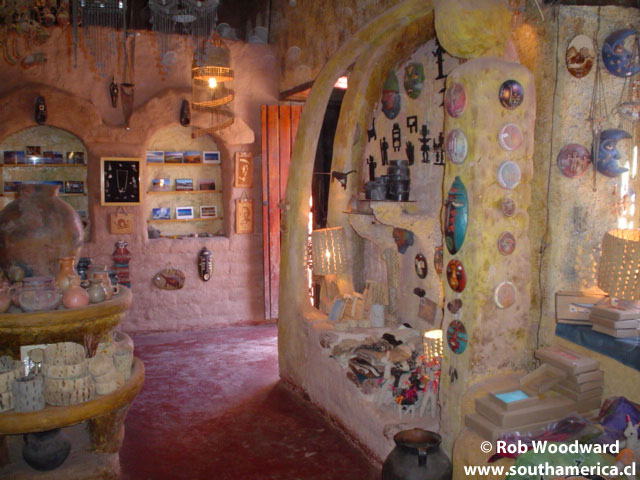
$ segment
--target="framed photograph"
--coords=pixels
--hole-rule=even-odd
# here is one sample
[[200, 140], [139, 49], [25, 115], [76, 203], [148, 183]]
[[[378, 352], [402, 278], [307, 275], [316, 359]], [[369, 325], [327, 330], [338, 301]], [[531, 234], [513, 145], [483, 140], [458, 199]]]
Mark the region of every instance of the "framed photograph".
[[3, 151], [3, 164], [15, 164], [24, 163], [25, 151]]
[[63, 181], [55, 180], [46, 180], [39, 183], [45, 184], [52, 185], [57, 185], [59, 188], [59, 193], [65, 193], [65, 188], [64, 183]]
[[171, 216], [171, 208], [169, 207], [159, 207], [157, 208], [153, 208], [152, 211], [152, 216], [153, 220], [169, 220]]
[[236, 152], [235, 157], [235, 182], [234, 186], [237, 188], [252, 188], [253, 170], [253, 155], [249, 152]]
[[183, 163], [183, 152], [164, 152], [164, 163]]
[[194, 190], [193, 185], [193, 180], [191, 179], [176, 179], [175, 181], [176, 187], [176, 191], [192, 191]]
[[191, 205], [186, 207], [176, 207], [176, 219], [193, 219], [194, 217], [194, 209]]
[[220, 153], [219, 151], [204, 151], [203, 153], [202, 151], [203, 159], [203, 163], [208, 164], [221, 164], [221, 160]]
[[85, 156], [84, 152], [66, 152], [66, 163], [69, 164], [75, 164], [82, 165], [86, 164], [85, 160]]
[[253, 199], [249, 199], [247, 195], [235, 200], [236, 204], [236, 234], [252, 234], [254, 230], [253, 224], [254, 210], [254, 203]]
[[59, 164], [64, 163], [63, 161], [63, 157], [62, 152], [52, 151], [45, 151], [44, 153], [43, 151], [44, 163], [47, 164]]
[[152, 179], [152, 191], [171, 191], [171, 183], [170, 178], [156, 178]]
[[201, 160], [201, 152], [199, 151], [184, 151], [183, 163], [193, 164], [197, 164], [202, 163]]
[[164, 163], [164, 151], [147, 151], [146, 155], [146, 159], [147, 163]]
[[26, 146], [26, 155], [29, 156], [42, 156], [42, 153], [41, 146]]
[[8, 193], [10, 193], [17, 192], [18, 188], [18, 186], [22, 184], [22, 182], [18, 181], [4, 181], [3, 186], [3, 192]]
[[217, 218], [217, 207], [215, 206], [200, 206], [200, 218]]
[[215, 179], [199, 179], [198, 182], [198, 189], [201, 190], [215, 190], [216, 186]]
[[27, 155], [23, 158], [26, 160], [22, 163], [33, 165], [44, 165], [45, 163], [45, 158], [42, 156], [31, 155]]
[[82, 181], [65, 181], [64, 184], [64, 193], [71, 194], [75, 194], [84, 193], [84, 182]]
[[140, 204], [140, 159], [136, 158], [102, 157], [100, 167], [101, 191], [101, 205], [123, 206]]

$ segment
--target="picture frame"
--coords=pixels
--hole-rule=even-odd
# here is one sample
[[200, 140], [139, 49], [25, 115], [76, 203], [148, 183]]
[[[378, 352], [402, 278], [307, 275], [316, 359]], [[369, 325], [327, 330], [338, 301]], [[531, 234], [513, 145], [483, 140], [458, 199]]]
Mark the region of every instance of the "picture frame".
[[171, 182], [170, 178], [156, 178], [152, 179], [152, 191], [171, 191], [172, 187], [171, 186]]
[[235, 152], [235, 180], [234, 184], [235, 188], [252, 188], [253, 180], [253, 155], [249, 152]]
[[45, 163], [45, 159], [43, 156], [33, 155], [26, 155], [24, 158], [24, 164], [35, 165], [44, 165]]
[[208, 206], [202, 205], [204, 206], [200, 206], [200, 218], [217, 218], [217, 206]]
[[20, 181], [4, 181], [3, 184], [3, 192], [6, 193], [14, 193], [18, 191], [18, 187], [23, 183]]
[[253, 234], [254, 230], [254, 201], [244, 194], [241, 198], [235, 200], [236, 204], [236, 234]]
[[29, 156], [40, 156], [42, 155], [42, 151], [41, 146], [26, 146], [26, 155]]
[[60, 164], [64, 163], [63, 159], [63, 155], [62, 152], [54, 151], [44, 151], [43, 153], [44, 163], [47, 164]]
[[183, 152], [164, 152], [164, 163], [172, 163], [176, 164], [179, 163], [183, 163], [183, 159], [184, 155]]
[[216, 189], [216, 183], [215, 179], [199, 179], [198, 182], [198, 190], [202, 190], [215, 191]]
[[193, 179], [175, 179], [176, 192], [177, 191], [192, 191], [194, 190], [193, 185]]
[[165, 159], [164, 158], [165, 151], [147, 151], [146, 154], [146, 159], [147, 163], [164, 163]]
[[64, 182], [64, 193], [69, 194], [80, 194], [84, 193], [84, 181], [76, 181], [68, 180]]
[[152, 208], [152, 219], [155, 220], [169, 220], [171, 217], [171, 208], [169, 207], [159, 207], [155, 208]]
[[66, 152], [66, 156], [65, 160], [67, 164], [71, 164], [84, 165], [86, 164], [85, 157], [85, 153], [76, 151], [75, 152], [71, 151], [72, 152]]
[[182, 220], [193, 219], [194, 217], [194, 207], [192, 206], [184, 206], [180, 207], [176, 207], [176, 219]]
[[202, 152], [202, 163], [207, 164], [217, 164], [217, 165], [221, 164], [221, 159], [220, 152], [218, 151], [206, 151]]
[[25, 151], [3, 151], [3, 164], [24, 164]]
[[102, 157], [100, 160], [101, 198], [101, 205], [120, 206], [140, 205], [140, 158], [112, 157]]
[[188, 164], [198, 164], [202, 163], [202, 152], [198, 151], [185, 151], [183, 157], [183, 163]]

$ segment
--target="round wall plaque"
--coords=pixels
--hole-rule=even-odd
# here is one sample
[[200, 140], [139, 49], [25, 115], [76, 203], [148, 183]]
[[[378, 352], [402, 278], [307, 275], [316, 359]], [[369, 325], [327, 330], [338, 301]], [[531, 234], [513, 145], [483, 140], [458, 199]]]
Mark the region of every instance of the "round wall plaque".
[[588, 169], [591, 163], [591, 157], [589, 151], [583, 146], [579, 144], [568, 144], [562, 148], [557, 157], [557, 164], [562, 174], [569, 178], [577, 178], [582, 176]]
[[451, 289], [459, 293], [463, 291], [466, 286], [466, 274], [464, 268], [462, 264], [459, 260], [455, 259], [451, 259], [447, 266], [447, 280], [449, 285]]
[[503, 188], [508, 189], [512, 189], [516, 187], [519, 183], [521, 178], [521, 174], [519, 166], [515, 162], [511, 161], [505, 161], [499, 166], [497, 174], [497, 178], [499, 183]]
[[509, 281], [504, 281], [497, 286], [494, 293], [494, 300], [496, 305], [500, 308], [504, 309], [508, 308], [514, 304], [516, 299], [516, 288], [514, 284]]
[[501, 86], [499, 92], [499, 99], [502, 106], [510, 110], [513, 110], [522, 104], [524, 96], [524, 90], [521, 84], [515, 80], [506, 80]]
[[454, 83], [446, 90], [444, 103], [446, 110], [449, 115], [455, 118], [459, 117], [465, 110], [467, 103], [467, 94], [464, 85], [458, 83]]
[[515, 214], [516, 206], [514, 199], [510, 197], [505, 197], [501, 205], [501, 209], [505, 217], [511, 217]]
[[449, 325], [447, 329], [447, 342], [452, 351], [457, 354], [460, 354], [464, 352], [467, 346], [467, 342], [468, 342], [466, 329], [463, 323], [458, 320], [453, 320]]
[[502, 232], [499, 237], [497, 244], [499, 252], [503, 255], [508, 255], [512, 254], [515, 249], [516, 245], [516, 241], [514, 236], [509, 232]]
[[453, 300], [449, 302], [448, 301], [447, 308], [451, 314], [455, 314], [459, 311], [462, 306], [462, 300], [458, 298], [457, 298]]
[[449, 158], [454, 164], [461, 165], [465, 160], [468, 153], [468, 143], [465, 133], [460, 129], [454, 129], [448, 133], [446, 141], [446, 150]]
[[427, 276], [428, 268], [427, 261], [425, 257], [422, 253], [418, 253], [414, 260], [414, 264], [416, 273], [419, 278], [423, 279]]
[[443, 247], [438, 245], [435, 249], [433, 263], [434, 261], [434, 266], [438, 275], [441, 275], [443, 270]]
[[500, 145], [504, 150], [511, 151], [515, 150], [520, 147], [523, 141], [523, 135], [521, 130], [517, 124], [513, 123], [506, 123], [501, 129], [498, 135], [498, 140]]
[[568, 47], [565, 58], [568, 71], [576, 78], [581, 78], [587, 75], [590, 71], [595, 61], [595, 51], [593, 42], [588, 36], [581, 34], [573, 38]]

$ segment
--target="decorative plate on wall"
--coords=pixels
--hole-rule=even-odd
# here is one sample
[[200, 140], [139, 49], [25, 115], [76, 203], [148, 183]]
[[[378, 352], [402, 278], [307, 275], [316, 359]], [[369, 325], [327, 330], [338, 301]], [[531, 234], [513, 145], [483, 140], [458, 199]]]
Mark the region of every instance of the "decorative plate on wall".
[[579, 144], [568, 144], [561, 149], [557, 158], [557, 164], [562, 174], [569, 178], [579, 178], [587, 171], [591, 163], [591, 157], [589, 151], [583, 146]]
[[467, 103], [467, 94], [464, 85], [458, 83], [454, 83], [446, 90], [444, 101], [446, 110], [449, 115], [455, 118], [459, 117], [465, 110]]
[[403, 84], [405, 90], [408, 96], [413, 99], [417, 99], [421, 92], [422, 91], [425, 78], [424, 69], [421, 63], [413, 62], [406, 65]]
[[520, 147], [522, 143], [523, 139], [523, 135], [519, 126], [514, 123], [506, 123], [501, 129], [498, 135], [498, 141], [501, 147], [505, 150], [509, 151], [513, 151]]
[[511, 161], [505, 161], [499, 166], [497, 174], [497, 178], [499, 183], [503, 188], [508, 189], [512, 189], [516, 187], [519, 183], [521, 178], [521, 174], [519, 166], [515, 162]]
[[466, 285], [466, 273], [462, 264], [459, 260], [455, 259], [451, 259], [447, 266], [447, 280], [449, 285], [451, 289], [459, 293], [461, 293], [465, 289]]
[[455, 314], [461, 309], [462, 305], [462, 300], [458, 298], [457, 298], [453, 300], [449, 302], [448, 301], [447, 308], [450, 313]]
[[602, 57], [605, 68], [612, 74], [620, 78], [630, 77], [640, 72], [640, 66], [636, 59], [632, 58], [632, 52], [625, 47], [627, 37], [637, 35], [637, 31], [633, 29], [623, 29], [611, 33], [605, 40], [602, 49]]
[[153, 281], [156, 286], [161, 289], [168, 290], [174, 290], [181, 289], [184, 285], [185, 280], [185, 276], [183, 272], [177, 269], [170, 267], [168, 267], [158, 272], [153, 278]]
[[573, 38], [568, 47], [565, 58], [568, 71], [576, 78], [581, 78], [587, 75], [590, 71], [595, 61], [595, 49], [592, 41], [588, 36], [581, 34]]
[[501, 205], [501, 209], [503, 213], [503, 215], [507, 217], [511, 217], [515, 214], [516, 206], [515, 201], [513, 198], [509, 197], [505, 197]]
[[415, 270], [418, 277], [422, 279], [426, 278], [428, 272], [428, 268], [427, 261], [425, 257], [422, 253], [418, 253], [415, 258], [414, 261]]
[[466, 189], [460, 178], [456, 176], [445, 201], [445, 242], [449, 252], [453, 255], [459, 251], [464, 241], [467, 227], [468, 211], [468, 199]]
[[463, 323], [458, 320], [453, 320], [449, 325], [447, 329], [447, 342], [452, 351], [457, 354], [460, 354], [464, 352], [467, 346], [468, 339], [466, 329]]
[[401, 99], [399, 91], [399, 84], [394, 70], [393, 69], [389, 71], [386, 81], [384, 83], [381, 101], [382, 105], [382, 111], [388, 119], [394, 119], [399, 113], [401, 106]]
[[516, 299], [516, 288], [514, 284], [509, 281], [504, 281], [497, 286], [494, 293], [494, 300], [496, 305], [500, 308], [504, 309], [508, 308], [514, 304]]
[[501, 233], [498, 239], [497, 244], [499, 252], [503, 255], [508, 255], [512, 254], [516, 246], [516, 242], [515, 238], [512, 233], [506, 231]]
[[441, 246], [437, 246], [438, 247], [435, 247], [433, 263], [434, 261], [434, 267], [438, 275], [441, 275], [443, 270], [443, 247]]
[[521, 84], [515, 80], [506, 80], [501, 86], [499, 92], [499, 99], [502, 106], [510, 110], [513, 110], [522, 104], [524, 96], [524, 90]]
[[461, 165], [465, 160], [468, 153], [468, 142], [466, 136], [462, 130], [456, 128], [448, 133], [446, 141], [446, 150], [449, 158], [454, 164]]

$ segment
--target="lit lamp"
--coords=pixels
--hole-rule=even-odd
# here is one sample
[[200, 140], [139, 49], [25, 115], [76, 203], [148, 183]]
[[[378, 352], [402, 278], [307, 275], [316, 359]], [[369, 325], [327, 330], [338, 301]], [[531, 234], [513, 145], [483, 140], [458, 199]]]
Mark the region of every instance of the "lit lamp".
[[614, 229], [605, 234], [603, 241], [597, 281], [598, 287], [613, 297], [627, 301], [634, 302], [640, 299], [640, 281], [639, 277], [640, 267], [640, 230], [632, 229]]
[[340, 291], [337, 285], [337, 274], [346, 272], [346, 241], [344, 227], [318, 229], [312, 232], [312, 248], [313, 270], [314, 275], [320, 276], [324, 277], [325, 291], [324, 296], [321, 291], [321, 306], [327, 306], [323, 309], [327, 314], [332, 302], [335, 298], [340, 296]]
[[424, 359], [426, 364], [436, 363], [440, 363], [440, 360], [443, 354], [443, 330], [438, 329], [425, 332], [423, 341], [424, 351]]

